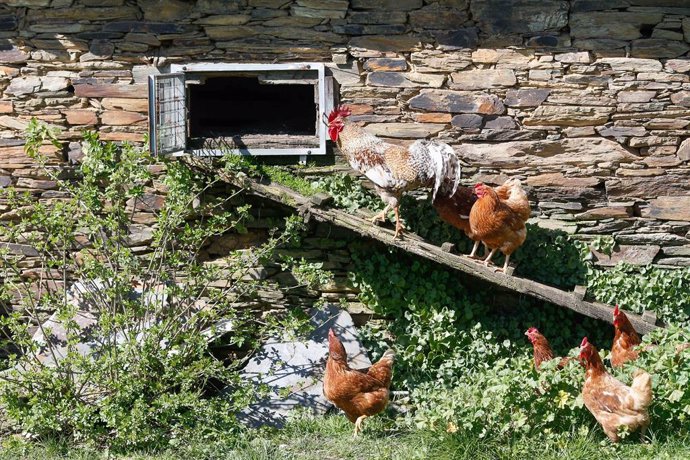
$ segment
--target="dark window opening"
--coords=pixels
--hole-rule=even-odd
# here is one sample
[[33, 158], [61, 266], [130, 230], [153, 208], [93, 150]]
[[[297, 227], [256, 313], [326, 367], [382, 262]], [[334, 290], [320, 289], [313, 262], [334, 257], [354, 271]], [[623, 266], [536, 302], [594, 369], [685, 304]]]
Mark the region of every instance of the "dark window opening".
[[318, 137], [316, 120], [317, 108], [315, 101], [315, 86], [308, 84], [262, 84], [257, 77], [224, 77], [207, 77], [204, 84], [189, 84], [189, 111], [190, 137], [207, 145], [210, 139], [219, 140], [230, 140], [237, 146], [260, 147], [270, 148], [275, 143], [282, 143], [290, 145], [311, 145], [318, 144]]
[[640, 26], [640, 33], [643, 39], [644, 38], [649, 38], [652, 36], [653, 30], [655, 26], [654, 24], [644, 24]]

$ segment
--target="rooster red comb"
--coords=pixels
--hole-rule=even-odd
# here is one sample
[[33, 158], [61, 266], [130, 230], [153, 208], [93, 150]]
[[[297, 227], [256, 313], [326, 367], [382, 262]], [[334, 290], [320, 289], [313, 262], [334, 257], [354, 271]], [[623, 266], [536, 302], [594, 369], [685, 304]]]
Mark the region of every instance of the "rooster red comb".
[[351, 115], [351, 111], [349, 107], [345, 105], [341, 105], [337, 107], [328, 115], [328, 121], [329, 123], [339, 117], [343, 118], [347, 117]]

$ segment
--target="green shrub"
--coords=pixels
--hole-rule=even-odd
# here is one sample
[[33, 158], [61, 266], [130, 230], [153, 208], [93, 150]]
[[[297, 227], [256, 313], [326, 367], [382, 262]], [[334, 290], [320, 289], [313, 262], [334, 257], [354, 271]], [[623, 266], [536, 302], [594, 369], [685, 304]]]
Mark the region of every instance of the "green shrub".
[[[684, 344], [690, 344], [690, 332], [687, 327], [670, 326], [666, 329], [657, 329], [643, 338], [643, 346], [647, 347], [636, 361], [627, 363], [619, 373], [627, 377], [637, 368], [644, 369], [653, 376], [653, 399], [650, 408], [652, 430], [668, 435], [680, 431], [686, 431], [690, 417], [690, 349], [678, 350], [678, 346]], [[651, 347], [647, 344], [656, 344]]]
[[[17, 430], [33, 437], [104, 446], [115, 450], [158, 449], [184, 442], [184, 438], [211, 439], [232, 435], [239, 428], [233, 414], [247, 406], [258, 390], [238, 377], [242, 354], [253, 351], [269, 334], [293, 330], [307, 321], [299, 315], [267, 313], [259, 323], [253, 312], [235, 309], [234, 304], [252, 296], [260, 283], [251, 276], [251, 269], [266, 261], [274, 260], [275, 249], [294, 241], [303, 225], [298, 218], [287, 219], [282, 232], [273, 231], [266, 243], [253, 249], [229, 254], [221, 263], [203, 263], [198, 252], [217, 235], [245, 231], [244, 224], [250, 217], [248, 206], [231, 206], [227, 203], [242, 191], [222, 195], [209, 193], [218, 182], [193, 171], [180, 162], [152, 157], [138, 147], [101, 142], [95, 133], [85, 133], [83, 147], [85, 157], [74, 182], [62, 181], [37, 151], [44, 142], [56, 142], [51, 132], [34, 121], [30, 126], [25, 150], [58, 182], [62, 198], [51, 202], [34, 201], [31, 196], [8, 190], [5, 197], [16, 210], [20, 219], [0, 228], [0, 240], [34, 246], [40, 256], [35, 272], [61, 282], [37, 283], [23, 272], [23, 258], [5, 248], [0, 252], [4, 277], [0, 298], [14, 295], [22, 300], [17, 310], [0, 321], [14, 349], [0, 378], [0, 405]], [[145, 203], [147, 190], [155, 183], [149, 168], [154, 162], [164, 164], [167, 173], [158, 187], [166, 191], [164, 206], [153, 209], [155, 220], [147, 254], [137, 255], [132, 247], [130, 229], [136, 228], [135, 206]], [[85, 331], [74, 321], [78, 306], [69, 301], [68, 284], [73, 278], [97, 286], [82, 295], [98, 322], [87, 331], [93, 346], [90, 352], [79, 352]], [[30, 323], [42, 324], [47, 310], [56, 312], [56, 323], [66, 330], [66, 342], [41, 345], [31, 337]], [[230, 320], [233, 330], [228, 344], [238, 352], [222, 362], [210, 352], [209, 343], [219, 320]], [[306, 267], [298, 261], [287, 261], [306, 282], [322, 280], [317, 267]], [[140, 288], [144, 295], [133, 295], [133, 286]], [[50, 336], [52, 330], [43, 328], [44, 336]], [[50, 358], [38, 361], [39, 352]], [[231, 388], [217, 396], [219, 388]], [[62, 353], [64, 358], [50, 359]]]
[[411, 398], [416, 404], [416, 410], [410, 420], [419, 428], [430, 428], [474, 434], [480, 437], [501, 435], [550, 436], [569, 431], [576, 426], [590, 427], [580, 394], [584, 371], [576, 362], [571, 362], [562, 370], [556, 369], [557, 360], [542, 365], [542, 372], [535, 373], [530, 356], [523, 355], [515, 357], [498, 359], [482, 371], [463, 373], [458, 382], [451, 387], [444, 388], [432, 382], [413, 390]]
[[349, 212], [353, 212], [358, 209], [365, 208], [374, 211], [383, 209], [384, 205], [382, 199], [363, 186], [359, 180], [348, 174], [340, 173], [323, 177], [312, 183], [312, 187], [317, 190], [321, 190], [329, 194], [334, 198], [334, 202], [337, 207], [345, 209]]
[[[465, 369], [451, 386], [431, 380], [413, 389], [411, 395], [414, 410], [408, 420], [419, 428], [460, 430], [481, 436], [514, 435], [558, 437], [570, 433], [574, 427], [584, 434], [592, 430], [600, 430], [594, 418], [583, 405], [581, 390], [584, 379], [584, 370], [575, 360], [571, 360], [564, 369], [557, 369], [558, 359], [543, 365], [539, 374], [533, 370], [531, 347], [527, 347], [514, 357], [498, 359], [479, 370]], [[655, 437], [662, 439], [675, 436], [684, 431], [690, 417], [690, 349], [678, 351], [678, 344], [690, 343], [690, 333], [685, 328], [672, 327], [657, 330], [645, 337], [644, 344], [657, 344], [642, 353], [637, 361], [626, 364], [623, 368], [609, 371], [626, 385], [630, 385], [635, 369], [640, 368], [650, 373], [653, 380], [653, 399], [649, 409], [651, 417], [651, 430]], [[608, 355], [609, 342], [599, 341], [602, 356]], [[570, 354], [577, 355], [577, 348]]]
[[589, 271], [587, 286], [592, 296], [598, 300], [610, 304], [618, 304], [623, 308], [640, 314], [646, 310], [654, 311], [660, 319], [666, 323], [690, 325], [690, 268], [676, 269], [667, 269], [651, 266], [635, 266], [622, 263], [611, 269], [601, 269], [593, 268]]
[[[557, 361], [546, 364], [543, 373], [533, 371], [532, 346], [524, 336], [524, 330], [535, 325], [546, 335], [557, 356], [576, 356], [578, 346], [583, 336], [588, 336], [606, 355], [613, 338], [613, 326], [559, 307], [519, 299], [514, 305], [490, 305], [490, 289], [489, 285], [475, 284], [471, 289], [462, 283], [462, 275], [430, 262], [419, 260], [391, 248], [368, 248], [354, 255], [354, 270], [349, 274], [353, 284], [361, 290], [359, 299], [375, 312], [388, 318], [385, 322], [371, 322], [361, 330], [361, 336], [375, 357], [391, 345], [397, 350], [393, 387], [410, 391], [412, 407], [405, 421], [423, 429], [456, 430], [479, 436], [558, 437], [577, 429], [583, 434], [599, 429], [594, 419], [583, 406], [580, 394], [585, 371], [574, 360], [563, 370], [556, 370]], [[648, 368], [654, 377], [653, 429], [658, 430], [657, 436], [674, 435], [689, 415], [688, 394], [684, 385], [690, 375], [687, 369], [690, 350], [679, 356], [672, 353], [677, 342], [690, 342], [690, 333], [673, 328], [657, 331], [645, 339], [662, 343], [634, 365]], [[613, 373], [625, 383], [630, 385], [632, 368]], [[675, 431], [661, 432], [665, 419]]]

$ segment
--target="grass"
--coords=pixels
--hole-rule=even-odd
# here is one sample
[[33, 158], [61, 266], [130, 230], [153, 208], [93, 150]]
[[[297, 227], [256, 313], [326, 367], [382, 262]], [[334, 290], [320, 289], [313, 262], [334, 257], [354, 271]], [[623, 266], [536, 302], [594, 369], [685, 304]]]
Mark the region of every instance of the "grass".
[[0, 450], [0, 460], [35, 459], [101, 460], [107, 458], [126, 458], [131, 460], [180, 459], [292, 460], [389, 459], [413, 460], [420, 459], [469, 459], [473, 460], [520, 459], [587, 460], [598, 459], [690, 459], [690, 438], [678, 438], [661, 442], [653, 440], [647, 444], [638, 444], [636, 436], [616, 446], [610, 444], [599, 430], [585, 435], [575, 432], [571, 435], [548, 441], [526, 438], [497, 437], [482, 439], [457, 433], [451, 434], [441, 431], [418, 430], [398, 427], [393, 419], [381, 416], [366, 420], [364, 434], [356, 439], [352, 438], [352, 425], [340, 414], [323, 417], [303, 416], [290, 422], [283, 430], [250, 430], [240, 436], [216, 443], [198, 441], [182, 445], [167, 452], [130, 454], [121, 457], [91, 448], [69, 448], [56, 444], [43, 445], [5, 442], [6, 447]]

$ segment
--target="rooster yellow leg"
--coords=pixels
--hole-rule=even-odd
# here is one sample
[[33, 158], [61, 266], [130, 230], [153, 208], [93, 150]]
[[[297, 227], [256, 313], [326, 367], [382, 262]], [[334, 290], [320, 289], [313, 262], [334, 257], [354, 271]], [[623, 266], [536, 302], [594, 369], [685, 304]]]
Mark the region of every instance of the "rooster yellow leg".
[[396, 225], [394, 239], [396, 238], [402, 233], [403, 227], [400, 220], [399, 213], [399, 206], [396, 206], [394, 209], [396, 220]]
[[387, 212], [388, 212], [391, 206], [390, 205], [386, 205], [386, 207], [379, 213], [372, 217], [371, 221], [372, 223], [376, 223], [378, 221], [385, 221], [386, 219]]
[[353, 437], [357, 437], [358, 433], [362, 432], [363, 428], [362, 427], [362, 423], [365, 418], [367, 418], [367, 415], [363, 415], [359, 417], [358, 417], [355, 423], [355, 428]]
[[492, 249], [484, 261], [484, 265], [488, 267], [491, 262], [491, 260], [497, 250], [498, 249]]

